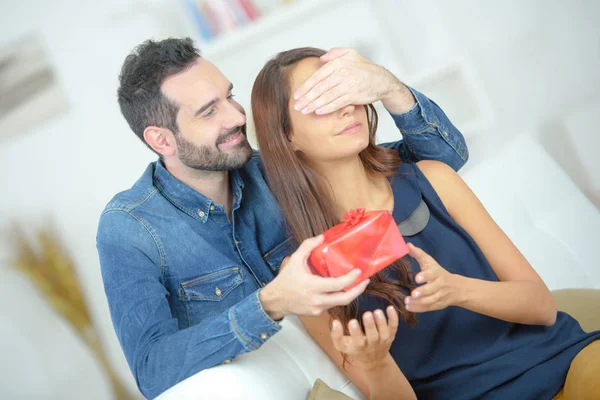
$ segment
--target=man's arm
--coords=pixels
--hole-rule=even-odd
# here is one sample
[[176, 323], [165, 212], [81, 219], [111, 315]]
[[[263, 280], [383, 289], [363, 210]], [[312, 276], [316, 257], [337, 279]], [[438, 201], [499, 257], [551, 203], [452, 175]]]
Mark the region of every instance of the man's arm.
[[[177, 321], [172, 315], [167, 298], [170, 294], [163, 284], [162, 268], [161, 255], [152, 234], [132, 215], [123, 211], [111, 211], [102, 216], [98, 232], [97, 243], [105, 289], [115, 330], [139, 389], [147, 398], [153, 398], [188, 377], [202, 370], [222, 363], [240, 354], [257, 349], [274, 334], [281, 329], [265, 312], [259, 300], [257, 291], [230, 308], [205, 320], [200, 324], [180, 330]], [[136, 238], [135, 244], [130, 240]]]
[[396, 149], [404, 162], [414, 162], [426, 159], [442, 161], [457, 170], [465, 164], [468, 158], [468, 150], [463, 136], [449, 120], [439, 106], [422, 94], [406, 86], [391, 73], [385, 69], [368, 61], [354, 50], [334, 48], [320, 58], [324, 63], [294, 94], [296, 109], [306, 113], [328, 114], [349, 104], [369, 104], [381, 100], [391, 115], [405, 139], [383, 145]]
[[443, 111], [435, 102], [416, 90], [402, 85], [410, 92], [412, 97], [416, 100], [410, 109], [402, 113], [395, 113], [396, 109], [389, 107], [383, 99], [382, 101], [403, 136], [403, 140], [381, 144], [382, 146], [396, 149], [404, 162], [415, 162], [423, 160], [434, 160], [443, 162], [457, 171], [468, 161], [468, 149], [462, 134], [451, 122]]

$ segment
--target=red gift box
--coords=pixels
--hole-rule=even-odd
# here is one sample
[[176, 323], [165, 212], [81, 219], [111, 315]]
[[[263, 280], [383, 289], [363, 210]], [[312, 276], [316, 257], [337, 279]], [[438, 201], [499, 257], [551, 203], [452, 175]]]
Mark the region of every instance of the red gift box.
[[387, 211], [378, 211], [366, 212], [364, 208], [350, 211], [343, 216], [343, 222], [324, 232], [324, 242], [313, 250], [309, 258], [309, 263], [314, 273], [326, 277], [338, 277], [346, 274], [357, 267], [362, 272], [357, 281], [344, 289], [346, 291], [380, 271], [408, 253], [406, 244], [391, 214]]

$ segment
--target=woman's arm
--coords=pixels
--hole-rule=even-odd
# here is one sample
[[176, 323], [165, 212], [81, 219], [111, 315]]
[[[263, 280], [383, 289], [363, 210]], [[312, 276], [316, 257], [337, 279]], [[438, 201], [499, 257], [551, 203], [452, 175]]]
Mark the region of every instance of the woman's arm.
[[424, 277], [424, 282], [430, 282], [427, 275], [440, 274], [447, 285], [446, 292], [434, 290], [436, 285], [432, 282], [414, 290], [408, 302], [415, 311], [422, 311], [436, 302], [436, 297], [442, 298], [446, 293], [446, 300], [469, 310], [507, 321], [526, 324], [553, 325], [556, 319], [557, 308], [553, 297], [541, 278], [503, 231], [497, 225], [471, 190], [455, 171], [444, 164], [434, 161], [422, 161], [417, 164], [435, 190], [453, 219], [468, 232], [480, 248], [501, 282], [492, 282], [450, 274], [446, 271], [428, 272], [424, 271], [418, 274]]
[[[409, 383], [389, 353], [389, 347], [394, 338], [397, 327], [397, 314], [393, 309], [388, 311], [390, 329], [386, 329], [385, 315], [379, 309], [375, 313], [375, 318], [371, 312], [364, 313], [363, 320], [366, 334], [363, 333], [356, 320], [350, 321], [348, 327], [350, 335], [345, 336], [340, 321], [334, 321], [330, 331], [330, 317], [327, 313], [314, 317], [299, 316], [301, 322], [313, 338], [335, 363], [367, 398], [379, 400], [394, 399], [415, 399], [416, 397]], [[344, 367], [342, 353], [347, 354], [348, 360]]]

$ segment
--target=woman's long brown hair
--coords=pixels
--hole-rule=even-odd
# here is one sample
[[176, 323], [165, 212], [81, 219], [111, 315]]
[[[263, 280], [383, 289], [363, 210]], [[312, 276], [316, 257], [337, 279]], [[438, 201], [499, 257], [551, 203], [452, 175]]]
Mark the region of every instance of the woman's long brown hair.
[[[254, 120], [257, 138], [269, 185], [285, 216], [287, 225], [297, 243], [320, 234], [341, 222], [337, 215], [334, 201], [331, 197], [326, 179], [311, 167], [302, 152], [294, 150], [291, 141], [291, 121], [288, 109], [291, 89], [290, 75], [293, 67], [300, 61], [309, 57], [319, 57], [325, 54], [324, 50], [306, 47], [282, 52], [267, 62], [256, 78], [251, 95], [252, 112]], [[372, 277], [365, 294], [378, 297], [394, 306], [403, 320], [411, 325], [416, 322], [415, 314], [407, 311], [403, 303], [407, 292], [414, 288], [410, 264], [406, 259], [400, 259], [390, 266], [399, 273], [400, 279], [394, 280], [387, 277], [381, 272]], [[374, 175], [392, 176], [402, 162], [396, 152], [376, 145], [375, 140], [378, 118], [375, 108], [371, 104], [366, 106], [370, 139], [367, 147], [358, 154], [367, 172]], [[356, 302], [348, 306], [338, 307], [329, 310], [331, 317], [339, 319], [346, 330], [349, 320], [358, 317]]]

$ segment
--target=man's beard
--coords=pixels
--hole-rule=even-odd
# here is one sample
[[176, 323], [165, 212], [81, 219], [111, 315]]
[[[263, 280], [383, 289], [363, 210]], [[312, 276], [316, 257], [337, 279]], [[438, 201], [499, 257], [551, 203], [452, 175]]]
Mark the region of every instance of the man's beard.
[[[252, 149], [247, 140], [246, 135], [246, 125], [229, 130], [218, 137], [214, 147], [204, 145], [200, 146], [196, 145], [189, 141], [179, 134], [175, 135], [178, 151], [178, 155], [181, 162], [188, 167], [198, 170], [207, 171], [228, 171], [241, 168], [252, 157]], [[231, 153], [229, 154], [222, 151], [218, 148], [219, 144], [225, 141], [240, 130], [244, 137], [241, 142], [230, 149]]]

